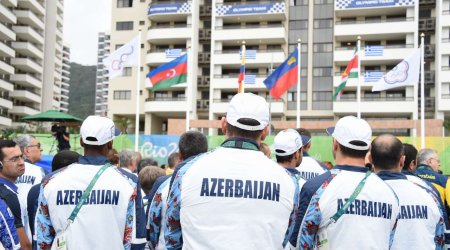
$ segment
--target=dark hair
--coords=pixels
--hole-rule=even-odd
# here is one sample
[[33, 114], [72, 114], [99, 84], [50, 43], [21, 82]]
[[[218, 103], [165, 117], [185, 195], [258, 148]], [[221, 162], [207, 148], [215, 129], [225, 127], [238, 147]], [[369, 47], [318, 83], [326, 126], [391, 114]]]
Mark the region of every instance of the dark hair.
[[[353, 158], [365, 158], [366, 154], [367, 154], [368, 150], [358, 150], [352, 149], [342, 145], [337, 142], [339, 144], [342, 155]], [[362, 143], [356, 142], [351, 143], [355, 145]], [[363, 145], [357, 145], [360, 146], [364, 146], [365, 144]]]
[[52, 171], [55, 171], [62, 168], [67, 166], [73, 163], [78, 162], [78, 159], [80, 156], [81, 155], [76, 152], [67, 150], [63, 150], [63, 151], [58, 152], [54, 157], [52, 161]]
[[140, 161], [139, 161], [137, 169], [138, 174], [144, 167], [149, 166], [154, 166], [158, 167], [158, 162], [155, 160], [151, 158], [145, 158]]
[[396, 168], [403, 154], [403, 144], [399, 139], [392, 135], [387, 134], [385, 135], [381, 135], [374, 139], [371, 145], [371, 155], [373, 162], [375, 168], [386, 170], [390, 170]]
[[4, 159], [4, 155], [3, 148], [9, 148], [16, 147], [17, 144], [12, 140], [0, 140], [0, 161], [3, 161]]
[[404, 148], [405, 161], [404, 163], [403, 170], [408, 170], [409, 166], [413, 160], [417, 165], [417, 157], [418, 151], [414, 146], [410, 144], [405, 143], [403, 144]]
[[[235, 137], [257, 140], [261, 135], [263, 130], [257, 130], [253, 131], [247, 130], [242, 129], [227, 123], [226, 128], [227, 128], [227, 132], [230, 136]], [[238, 122], [244, 125], [253, 126], [257, 126], [261, 124], [256, 120], [249, 118], [240, 118], [242, 119], [238, 119]]]
[[[290, 162], [293, 158], [296, 152], [293, 153], [293, 154], [285, 156], [282, 156], [276, 155], [276, 152], [275, 154], [277, 162], [277, 163]], [[276, 149], [275, 151], [277, 151]]]
[[195, 131], [188, 131], [181, 135], [178, 145], [179, 149], [179, 153], [181, 154], [181, 158], [184, 160], [202, 153], [207, 152], [208, 148], [208, 144], [207, 139], [205, 135], [199, 132]]
[[312, 137], [311, 132], [308, 130], [304, 128], [298, 128], [296, 129], [298, 133], [302, 136], [305, 136], [309, 138], [310, 140]]
[[118, 166], [119, 162], [119, 154], [116, 149], [113, 148], [108, 151], [108, 153], [107, 158], [110, 163], [114, 165]]
[[170, 169], [174, 169], [177, 163], [179, 158], [179, 154], [177, 152], [173, 152], [175, 153], [170, 154], [168, 158], [168, 165]]

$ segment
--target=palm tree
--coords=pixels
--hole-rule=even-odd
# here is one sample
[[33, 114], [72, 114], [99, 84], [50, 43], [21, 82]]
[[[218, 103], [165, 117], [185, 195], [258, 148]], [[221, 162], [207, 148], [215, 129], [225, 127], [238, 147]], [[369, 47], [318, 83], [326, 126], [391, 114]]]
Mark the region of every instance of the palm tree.
[[114, 121], [114, 122], [116, 126], [122, 133], [123, 134], [127, 134], [127, 129], [130, 124], [130, 122], [129, 118], [125, 117], [117, 117]]

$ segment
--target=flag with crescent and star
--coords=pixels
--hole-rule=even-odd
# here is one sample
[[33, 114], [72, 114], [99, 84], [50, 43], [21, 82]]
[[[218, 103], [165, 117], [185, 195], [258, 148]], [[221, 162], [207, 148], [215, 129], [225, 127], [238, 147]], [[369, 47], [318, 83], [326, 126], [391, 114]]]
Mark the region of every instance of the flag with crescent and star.
[[185, 54], [165, 64], [161, 65], [147, 74], [147, 79], [148, 77], [152, 86], [152, 91], [164, 89], [174, 85], [187, 82], [187, 54]]

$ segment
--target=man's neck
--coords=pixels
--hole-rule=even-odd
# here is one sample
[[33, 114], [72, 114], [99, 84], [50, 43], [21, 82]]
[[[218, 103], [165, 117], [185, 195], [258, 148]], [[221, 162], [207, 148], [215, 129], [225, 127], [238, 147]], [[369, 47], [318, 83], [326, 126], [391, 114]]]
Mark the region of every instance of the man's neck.
[[15, 183], [17, 179], [17, 176], [16, 178], [8, 177], [4, 175], [1, 173], [0, 174], [0, 178], [3, 178], [11, 182], [11, 183]]
[[340, 156], [342, 157], [336, 157], [336, 165], [349, 165], [359, 167], [365, 167], [365, 162], [364, 158], [356, 158], [346, 157]]
[[279, 165], [285, 168], [294, 168], [298, 167], [296, 165], [289, 162], [281, 162], [283, 163], [278, 163]]

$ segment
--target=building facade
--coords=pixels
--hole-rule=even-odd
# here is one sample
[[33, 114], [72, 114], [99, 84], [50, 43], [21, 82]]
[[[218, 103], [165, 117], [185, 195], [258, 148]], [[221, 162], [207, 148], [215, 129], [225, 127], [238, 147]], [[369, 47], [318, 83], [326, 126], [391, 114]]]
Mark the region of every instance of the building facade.
[[59, 110], [61, 89], [63, 47], [62, 42], [63, 12], [63, 0], [50, 1], [36, 0], [19, 1], [15, 0], [6, 0], [0, 2], [0, 55], [2, 59], [0, 63], [1, 78], [0, 83], [1, 87], [0, 110], [0, 126], [4, 127], [21, 125], [20, 117], [36, 114], [43, 110], [54, 109]]
[[96, 76], [95, 109], [95, 114], [102, 116], [107, 116], [108, 106], [108, 90], [109, 84], [108, 71], [104, 66], [102, 60], [109, 55], [110, 45], [110, 35], [102, 32], [98, 36], [98, 44], [97, 61]]
[[[357, 37], [361, 36], [361, 72], [359, 80], [361, 87], [361, 114], [364, 119], [385, 122], [385, 128], [375, 129], [375, 133], [389, 132], [401, 135], [413, 135], [419, 131], [411, 128], [394, 126], [398, 121], [409, 122], [420, 118], [418, 86], [410, 86], [379, 92], [371, 92], [375, 76], [386, 73], [418, 48], [420, 34], [425, 32], [425, 110], [427, 119], [442, 119], [449, 116], [450, 84], [449, 65], [449, 1], [417, 0], [382, 2], [378, 4], [344, 0], [238, 1], [232, 0], [197, 0], [184, 2], [115, 0], [112, 7], [111, 50], [116, 49], [133, 38], [142, 29], [140, 83], [140, 131], [149, 134], [163, 134], [167, 132], [168, 120], [172, 118], [185, 119], [188, 106], [190, 119], [219, 120], [225, 113], [230, 99], [236, 92], [240, 63], [239, 51], [244, 41], [247, 51], [256, 52], [255, 56], [246, 59], [246, 74], [254, 77], [245, 84], [245, 92], [251, 92], [265, 97], [271, 104], [272, 121], [294, 121], [296, 117], [297, 86], [293, 87], [278, 100], [272, 100], [262, 81], [292, 53], [301, 40], [301, 121], [329, 122], [346, 115], [356, 115], [357, 99], [357, 81], [348, 81], [344, 94], [339, 101], [333, 101], [332, 96], [336, 88], [341, 82], [341, 75], [352, 57], [357, 43]], [[148, 72], [171, 59], [166, 50], [186, 52], [186, 47], [192, 51], [191, 90], [187, 99], [186, 84], [175, 85], [168, 89], [154, 92], [145, 76]], [[108, 98], [109, 117], [127, 117], [130, 121], [130, 132], [134, 129], [136, 71], [134, 67], [124, 69], [124, 76], [111, 80]], [[382, 48], [382, 56], [368, 53], [372, 47]], [[216, 129], [210, 129], [209, 134], [221, 133]], [[193, 100], [188, 105], [186, 99]]]
[[63, 47], [63, 56], [61, 78], [61, 85], [60, 106], [60, 111], [68, 113], [69, 102], [69, 98], [70, 78], [70, 49], [68, 45], [64, 44]]

